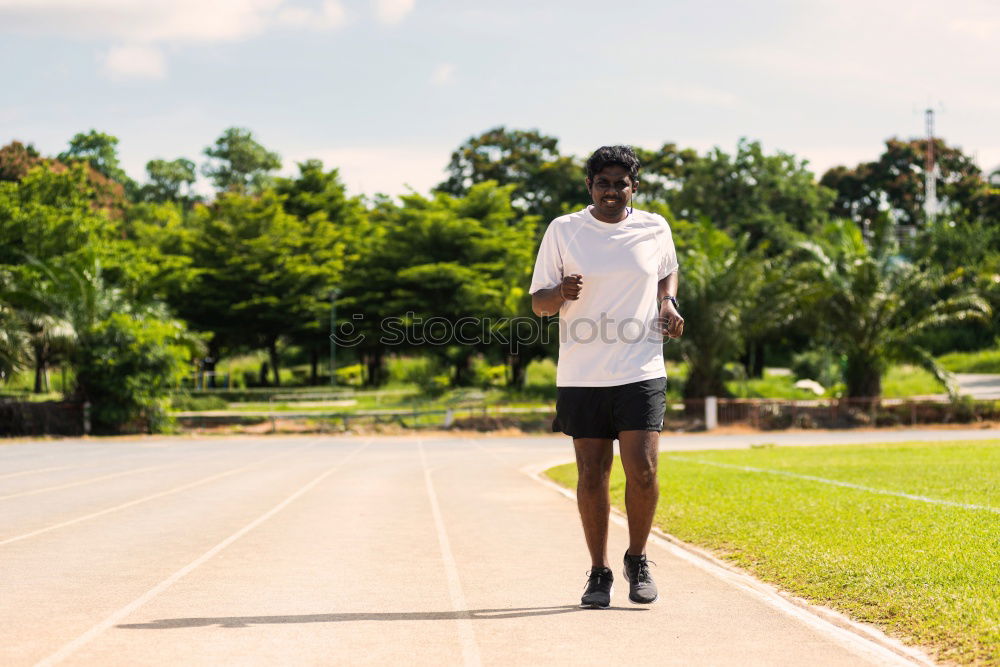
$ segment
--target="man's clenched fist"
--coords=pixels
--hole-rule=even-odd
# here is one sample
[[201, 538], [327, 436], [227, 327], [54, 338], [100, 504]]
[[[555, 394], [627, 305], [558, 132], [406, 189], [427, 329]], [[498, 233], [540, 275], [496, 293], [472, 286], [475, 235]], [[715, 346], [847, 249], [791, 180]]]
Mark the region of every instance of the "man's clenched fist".
[[583, 280], [583, 276], [579, 274], [572, 274], [564, 277], [560, 287], [560, 293], [563, 298], [567, 300], [578, 300], [582, 290]]

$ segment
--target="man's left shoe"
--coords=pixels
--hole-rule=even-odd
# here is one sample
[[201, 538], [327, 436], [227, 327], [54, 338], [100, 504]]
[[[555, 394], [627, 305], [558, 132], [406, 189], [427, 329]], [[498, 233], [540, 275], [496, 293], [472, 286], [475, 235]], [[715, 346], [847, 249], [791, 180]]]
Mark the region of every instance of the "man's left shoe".
[[624, 559], [624, 577], [629, 583], [629, 601], [635, 604], [650, 604], [658, 600], [658, 590], [649, 572], [649, 562], [645, 555], [633, 556], [626, 552]]

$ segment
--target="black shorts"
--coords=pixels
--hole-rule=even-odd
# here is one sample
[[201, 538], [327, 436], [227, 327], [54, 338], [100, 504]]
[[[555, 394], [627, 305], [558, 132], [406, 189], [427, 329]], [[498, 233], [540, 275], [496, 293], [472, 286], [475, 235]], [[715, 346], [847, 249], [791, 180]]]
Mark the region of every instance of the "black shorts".
[[621, 431], [633, 430], [662, 431], [665, 412], [666, 378], [657, 378], [622, 385], [603, 387], [557, 387], [556, 417], [552, 426], [554, 432], [562, 432], [574, 438], [591, 438], [616, 439]]

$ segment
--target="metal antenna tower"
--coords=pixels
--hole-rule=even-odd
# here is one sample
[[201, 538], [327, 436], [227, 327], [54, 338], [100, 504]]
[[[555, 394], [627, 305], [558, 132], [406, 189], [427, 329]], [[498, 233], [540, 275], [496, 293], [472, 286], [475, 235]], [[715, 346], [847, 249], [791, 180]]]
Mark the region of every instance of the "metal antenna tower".
[[924, 209], [926, 220], [930, 223], [936, 214], [938, 206], [936, 191], [936, 166], [934, 148], [934, 109], [929, 107], [925, 111], [925, 116], [927, 140], [927, 147], [925, 155], [925, 192]]

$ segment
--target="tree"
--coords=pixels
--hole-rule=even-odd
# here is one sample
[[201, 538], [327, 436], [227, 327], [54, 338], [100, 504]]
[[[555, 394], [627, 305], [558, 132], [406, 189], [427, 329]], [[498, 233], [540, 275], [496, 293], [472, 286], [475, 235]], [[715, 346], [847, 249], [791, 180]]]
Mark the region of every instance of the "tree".
[[667, 174], [678, 173], [679, 188], [668, 190], [667, 202], [677, 217], [690, 220], [708, 218], [719, 228], [734, 236], [749, 234], [751, 248], [767, 241], [772, 256], [792, 245], [796, 233], [815, 231], [827, 218], [827, 211], [834, 198], [834, 192], [817, 184], [814, 175], [807, 168], [807, 162], [781, 151], [767, 156], [759, 143], [741, 139], [732, 157], [717, 147], [698, 159], [685, 152], [663, 155]]
[[202, 167], [203, 174], [210, 178], [220, 191], [243, 193], [262, 191], [269, 183], [269, 173], [282, 167], [279, 154], [269, 151], [255, 140], [250, 130], [231, 126], [216, 141], [214, 145], [206, 148], [204, 152], [211, 160]]
[[29, 342], [27, 334], [23, 329], [20, 321], [15, 310], [0, 297], [0, 382], [7, 382], [18, 372], [27, 366], [29, 358]]
[[[140, 413], [153, 416], [159, 408], [150, 402], [151, 398], [162, 399], [167, 387], [172, 385], [190, 355], [178, 355], [177, 350], [163, 349], [162, 331], [173, 331], [174, 343], [192, 352], [200, 348], [202, 342], [189, 334], [181, 323], [172, 320], [160, 302], [138, 303], [129, 299], [126, 292], [106, 281], [97, 252], [92, 251], [80, 255], [56, 257], [45, 261], [29, 258], [19, 272], [7, 271], [0, 299], [12, 311], [36, 371], [35, 392], [46, 390], [45, 369], [54, 361], [72, 362], [75, 367], [78, 386], [74, 392], [77, 399], [95, 402], [95, 424], [111, 430]], [[136, 355], [149, 355], [149, 359], [128, 358], [132, 350], [117, 347], [101, 337], [109, 328], [108, 322], [116, 317], [124, 319], [115, 326], [120, 331], [128, 319], [130, 327], [141, 333], [156, 330], [162, 333], [147, 339]], [[173, 359], [171, 369], [161, 378], [157, 369], [165, 355]]]
[[[297, 178], [278, 178], [275, 182], [275, 191], [284, 198], [283, 207], [286, 212], [295, 216], [311, 229], [311, 233], [317, 233], [321, 227], [334, 238], [342, 249], [343, 273], [349, 273], [363, 260], [361, 240], [371, 232], [363, 205], [358, 198], [348, 196], [337, 169], [325, 170], [321, 160], [308, 160], [298, 164], [299, 174]], [[301, 327], [290, 331], [290, 340], [308, 351], [311, 367], [311, 383], [318, 383], [318, 365], [320, 356], [329, 350], [329, 320], [324, 311], [318, 318], [302, 323]], [[330, 283], [330, 289], [340, 286]]]
[[935, 354], [958, 350], [970, 350], [992, 347], [999, 327], [995, 315], [1000, 312], [1000, 284], [997, 280], [1000, 255], [1000, 226], [980, 218], [960, 218], [951, 220], [940, 218], [932, 222], [906, 250], [913, 260], [952, 275], [966, 288], [978, 291], [989, 301], [994, 312], [994, 320], [988, 324], [976, 319], [955, 323], [948, 327], [927, 332], [921, 336], [920, 343]]
[[18, 141], [14, 141], [0, 149], [0, 181], [20, 181], [28, 172], [32, 168], [44, 162], [39, 153], [32, 144], [25, 145]]
[[[876, 161], [861, 163], [852, 169], [842, 166], [835, 167], [825, 172], [820, 184], [835, 190], [836, 197], [831, 206], [831, 215], [850, 218], [858, 223], [877, 220], [884, 212], [895, 222], [906, 225], [923, 226], [927, 223], [924, 210], [925, 196], [925, 160], [928, 143], [926, 139], [913, 139], [906, 141], [892, 138], [885, 141], [885, 149]], [[971, 158], [963, 154], [958, 148], [949, 146], [941, 139], [934, 139], [934, 150], [937, 168], [936, 189], [940, 205], [951, 216], [965, 217], [981, 215], [989, 195], [989, 186], [982, 173]]]
[[3, 291], [3, 300], [13, 308], [20, 329], [27, 338], [31, 362], [35, 370], [34, 393], [48, 392], [47, 369], [57, 360], [67, 361], [74, 350], [79, 336], [94, 326], [101, 317], [127, 307], [118, 290], [111, 288], [104, 282], [99, 261], [93, 252], [78, 255], [62, 256], [40, 260], [29, 256], [24, 263], [8, 273], [8, 279]]
[[725, 384], [725, 366], [738, 358], [743, 351], [749, 322], [761, 307], [760, 294], [765, 283], [767, 263], [762, 250], [750, 250], [748, 234], [734, 239], [705, 219], [697, 223], [682, 223], [674, 226], [682, 278], [682, 300], [685, 332], [679, 343], [681, 354], [690, 367], [683, 391], [684, 398], [702, 398], [708, 396], [729, 396]]
[[327, 312], [330, 289], [338, 283], [343, 267], [344, 247], [325, 215], [319, 212], [305, 221], [283, 210], [284, 198], [270, 189], [255, 197], [233, 193], [223, 194], [210, 206], [197, 206], [188, 220], [191, 227], [190, 252], [197, 275], [189, 292], [175, 297], [173, 304], [179, 314], [200, 330], [213, 333], [214, 357], [222, 347], [242, 346], [268, 349], [275, 384], [280, 384], [278, 348], [280, 340]]
[[563, 213], [566, 206], [575, 204], [586, 195], [583, 169], [572, 157], [562, 156], [558, 149], [558, 139], [544, 135], [536, 130], [510, 130], [500, 126], [470, 138], [453, 152], [447, 170], [450, 176], [436, 189], [457, 196], [465, 196], [475, 184], [492, 181], [500, 185], [513, 185], [512, 202], [520, 213], [537, 215], [546, 222]]
[[45, 367], [57, 356], [74, 364], [76, 381], [73, 397], [93, 403], [93, 424], [97, 432], [115, 432], [130, 421], [144, 417], [153, 431], [166, 425], [165, 410], [166, 393], [185, 372], [189, 358], [203, 346], [198, 338], [188, 333], [184, 324], [169, 317], [163, 304], [153, 302], [140, 304], [128, 300], [123, 290], [105, 281], [97, 248], [88, 245], [79, 252], [53, 255], [43, 260], [24, 255], [22, 264], [0, 269], [0, 374], [4, 379], [33, 360], [36, 370], [36, 392], [44, 389]]
[[183, 204], [165, 202], [161, 203], [138, 203], [129, 207], [122, 223], [122, 233], [125, 238], [115, 241], [104, 264], [114, 283], [121, 286], [132, 300], [139, 303], [154, 301], [180, 303], [190, 298], [197, 271], [193, 266], [191, 247], [194, 231], [187, 222]]
[[[513, 186], [498, 187], [494, 182], [475, 184], [464, 198], [439, 193], [432, 198], [414, 194], [402, 197], [402, 206], [382, 199], [371, 213], [373, 234], [366, 242], [364, 256], [367, 260], [345, 275], [345, 288], [341, 303], [345, 319], [356, 322], [365, 340], [358, 349], [368, 356], [375, 371], [388, 344], [382, 340], [384, 322], [393, 321], [414, 333], [391, 343], [402, 349], [418, 349], [429, 352], [453, 367], [455, 384], [468, 384], [471, 358], [476, 352], [500, 346], [499, 340], [490, 343], [481, 328], [490, 321], [502, 327], [502, 318], [515, 316], [530, 279], [534, 241], [534, 220], [517, 217], [509, 202]], [[476, 318], [462, 341], [448, 335], [436, 343], [434, 333], [454, 331], [465, 318]], [[491, 335], [502, 338], [503, 331], [498, 329]]]
[[119, 141], [117, 137], [91, 129], [88, 133], [78, 133], [70, 140], [68, 150], [58, 155], [57, 159], [66, 163], [77, 161], [84, 161], [105, 177], [122, 185], [128, 191], [134, 188], [135, 184], [121, 168], [117, 152], [117, 145]]
[[636, 198], [643, 206], [653, 202], [668, 204], [682, 186], [686, 170], [700, 159], [695, 149], [679, 149], [675, 143], [666, 143], [657, 151], [649, 150], [637, 147], [633, 148], [641, 164], [640, 177], [640, 188]]
[[196, 179], [195, 166], [193, 162], [184, 158], [178, 158], [171, 161], [160, 159], [149, 160], [146, 165], [149, 182], [141, 188], [142, 200], [156, 202], [188, 202], [193, 199], [190, 189]]
[[919, 343], [919, 336], [931, 329], [972, 319], [984, 319], [990, 314], [990, 306], [976, 291], [962, 284], [961, 271], [945, 272], [933, 266], [924, 266], [902, 257], [890, 222], [876, 226], [869, 245], [857, 225], [848, 220], [837, 220], [827, 224], [817, 240], [800, 242], [798, 246], [804, 259], [791, 273], [793, 284], [798, 285], [803, 305], [803, 316], [815, 323], [815, 335], [845, 359], [844, 377], [847, 397], [877, 400], [881, 395], [881, 378], [891, 362], [913, 363], [927, 369], [954, 392], [952, 378]]
[[55, 171], [44, 166], [33, 167], [19, 182], [0, 182], [0, 265], [14, 266], [24, 264], [28, 257], [43, 261], [59, 257], [70, 257], [93, 252], [104, 253], [120, 235], [118, 224], [93, 206], [93, 191], [89, 183], [87, 167], [82, 164], [72, 168]]
[[8, 302], [15, 307], [12, 316], [18, 323], [18, 329], [29, 344], [30, 360], [34, 367], [36, 393], [47, 389], [47, 368], [59, 357], [65, 358], [68, 337], [72, 335], [72, 328], [52, 299], [50, 273], [57, 267], [115, 264], [116, 257], [125, 266], [132, 257], [123, 251], [119, 225], [102, 210], [95, 207], [89, 165], [79, 164], [57, 171], [44, 164], [34, 167], [18, 181], [0, 181], [0, 268], [4, 269]]
[[115, 311], [81, 335], [75, 359], [78, 397], [91, 403], [93, 429], [99, 433], [114, 433], [134, 426], [136, 420], [145, 419], [151, 432], [161, 430], [167, 425], [166, 408], [168, 394], [185, 375], [190, 360], [200, 349], [199, 341], [188, 333], [183, 323], [169, 318], [163, 313], [137, 316]]

